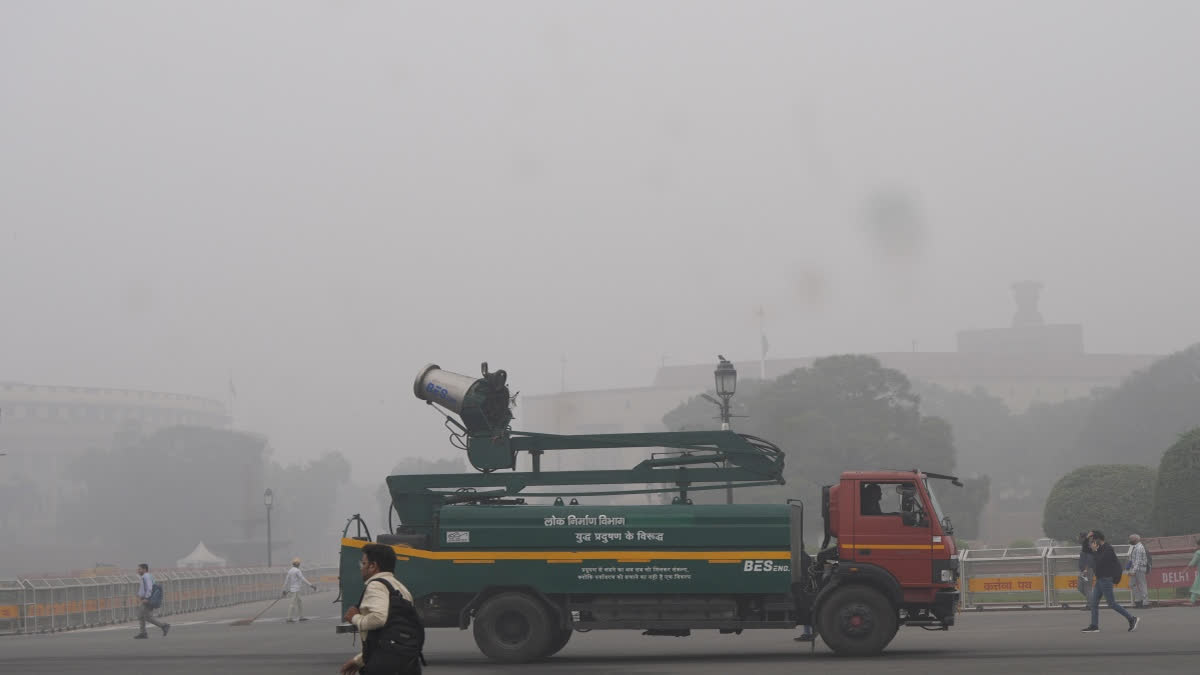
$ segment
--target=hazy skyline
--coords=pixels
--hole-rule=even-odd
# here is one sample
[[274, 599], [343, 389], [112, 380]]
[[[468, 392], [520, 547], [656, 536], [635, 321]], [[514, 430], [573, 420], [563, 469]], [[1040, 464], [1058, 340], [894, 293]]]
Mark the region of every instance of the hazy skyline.
[[[763, 304], [774, 357], [869, 351], [951, 350], [956, 329], [1006, 326], [1014, 310], [1008, 284], [1027, 277], [1046, 283], [1040, 309], [1049, 322], [1083, 322], [1090, 352], [1168, 353], [1198, 340], [1200, 287], [1190, 281], [1200, 207], [1200, 97], [1192, 70], [1199, 57], [1197, 3], [711, 2], [352, 3], [314, 2], [5, 2], [0, 10], [0, 379], [186, 392], [224, 399], [232, 373], [239, 427], [267, 433], [280, 459], [306, 459], [338, 449], [354, 462], [354, 480], [369, 482], [403, 456], [452, 454], [440, 425], [411, 394], [412, 377], [428, 361], [472, 375], [485, 359], [523, 393], [556, 392], [564, 353], [570, 389], [648, 385], [658, 364], [758, 359], [757, 306]], [[875, 215], [890, 198], [908, 208]]]

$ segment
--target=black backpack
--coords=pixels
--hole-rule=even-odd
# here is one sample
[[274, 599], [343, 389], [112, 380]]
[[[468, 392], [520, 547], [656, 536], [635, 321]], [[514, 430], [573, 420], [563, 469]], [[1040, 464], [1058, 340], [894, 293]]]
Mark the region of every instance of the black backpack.
[[425, 635], [423, 622], [412, 603], [405, 599], [400, 592], [383, 578], [370, 580], [382, 582], [389, 590], [389, 605], [387, 619], [383, 627], [369, 631], [363, 642], [364, 669], [369, 673], [419, 674], [426, 662], [422, 653]]
[[1146, 565], [1146, 572], [1148, 573], [1152, 568], [1152, 557], [1150, 551], [1147, 549], [1145, 549]]
[[163, 588], [158, 583], [154, 583], [150, 595], [146, 601], [148, 605], [151, 609], [157, 609], [161, 607], [163, 600]]

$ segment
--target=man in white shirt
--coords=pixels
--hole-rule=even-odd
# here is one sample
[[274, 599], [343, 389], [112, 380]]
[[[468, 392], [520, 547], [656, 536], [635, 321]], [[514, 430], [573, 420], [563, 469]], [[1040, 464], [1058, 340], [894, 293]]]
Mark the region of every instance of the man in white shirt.
[[140, 563], [137, 569], [140, 578], [137, 594], [139, 601], [139, 608], [138, 615], [140, 626], [140, 631], [134, 639], [149, 639], [146, 630], [146, 624], [150, 623], [160, 628], [165, 638], [170, 628], [170, 624], [161, 622], [153, 617], [153, 610], [149, 605], [155, 582], [147, 563]]
[[290, 592], [292, 600], [289, 609], [287, 623], [297, 622], [293, 615], [297, 616], [299, 621], [308, 621], [302, 614], [301, 590], [305, 585], [316, 591], [316, 586], [307, 580], [300, 569], [301, 559], [297, 557], [292, 559], [292, 568], [287, 571], [282, 597], [286, 597]]
[[[411, 603], [413, 599], [411, 592], [394, 577], [396, 559], [395, 552], [389, 546], [378, 544], [369, 544], [364, 547], [360, 568], [365, 587], [361, 601], [357, 607], [352, 607], [347, 611], [344, 620], [355, 625], [365, 646], [371, 638], [370, 631], [383, 627], [387, 622], [390, 603], [390, 588], [398, 591], [404, 599]], [[360, 653], [344, 664], [339, 671], [341, 675], [355, 675], [364, 665], [364, 652]], [[377, 579], [382, 579], [385, 583], [370, 583]]]
[[1131, 534], [1128, 539], [1132, 547], [1127, 565], [1130, 581], [1130, 587], [1134, 601], [1134, 606], [1140, 608], [1145, 606], [1148, 599], [1148, 589], [1146, 577], [1148, 569], [1146, 549], [1138, 534]]

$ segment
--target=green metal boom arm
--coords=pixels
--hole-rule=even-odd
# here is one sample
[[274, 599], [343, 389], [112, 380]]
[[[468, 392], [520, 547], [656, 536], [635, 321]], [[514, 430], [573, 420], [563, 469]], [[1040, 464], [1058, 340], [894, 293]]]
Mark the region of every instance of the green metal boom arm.
[[[435, 514], [443, 505], [472, 501], [484, 501], [520, 495], [547, 497], [664, 493], [678, 490], [682, 501], [687, 501], [687, 491], [783, 484], [784, 451], [765, 440], [728, 431], [665, 432], [632, 434], [557, 435], [514, 431], [495, 436], [474, 433], [467, 440], [468, 459], [482, 474], [434, 474], [389, 476], [387, 480], [397, 514], [405, 527], [419, 528], [432, 526]], [[668, 447], [680, 452], [646, 459], [629, 470], [541, 471], [540, 454], [552, 450], [620, 448], [629, 447]], [[549, 486], [620, 485], [625, 484], [650, 484], [664, 487], [578, 492], [547, 492], [523, 493], [527, 488]], [[530, 452], [533, 471], [495, 473], [499, 469], [515, 469], [517, 452]]]

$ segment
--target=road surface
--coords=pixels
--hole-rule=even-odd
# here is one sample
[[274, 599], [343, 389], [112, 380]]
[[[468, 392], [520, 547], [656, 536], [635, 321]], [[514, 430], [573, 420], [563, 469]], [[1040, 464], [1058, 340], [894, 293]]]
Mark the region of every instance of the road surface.
[[[884, 656], [871, 659], [836, 658], [820, 643], [812, 654], [808, 645], [792, 642], [793, 632], [778, 630], [750, 631], [740, 636], [704, 631], [685, 638], [645, 637], [634, 631], [596, 631], [576, 634], [559, 655], [541, 663], [506, 667], [487, 662], [476, 649], [469, 631], [441, 629], [429, 631], [426, 653], [429, 675], [455, 675], [493, 673], [664, 675], [678, 673], [713, 675], [745, 671], [753, 675], [796, 674], [798, 667], [818, 667], [822, 673], [888, 672], [895, 673], [961, 672], [973, 675], [994, 674], [1107, 672], [1193, 673], [1200, 669], [1200, 608], [1177, 607], [1141, 610], [1142, 626], [1136, 633], [1127, 633], [1124, 620], [1108, 609], [1101, 616], [1102, 633], [1091, 635], [1078, 632], [1087, 622], [1087, 613], [1076, 610], [965, 613], [949, 633], [903, 628]], [[314, 619], [305, 623], [285, 624], [286, 604], [281, 602], [251, 626], [233, 627], [231, 621], [252, 616], [266, 604], [253, 604], [170, 617], [173, 628], [165, 639], [151, 626], [149, 640], [132, 640], [137, 626], [130, 624], [46, 635], [0, 636], [0, 672], [6, 673], [235, 675], [332, 674], [355, 650], [350, 635], [334, 635], [337, 619], [332, 592], [305, 597], [305, 609]]]

